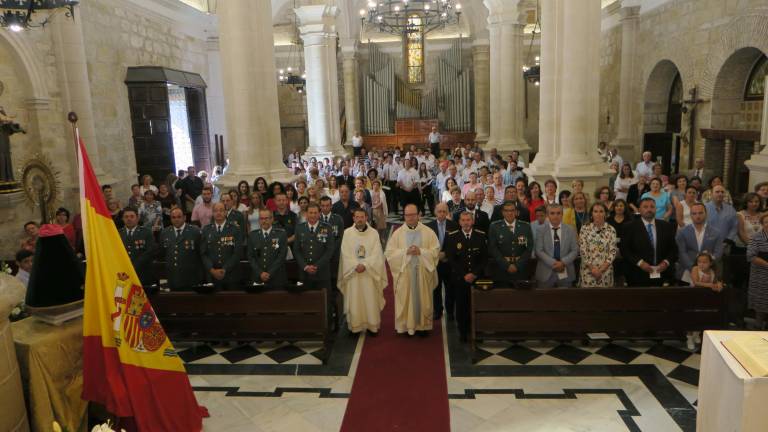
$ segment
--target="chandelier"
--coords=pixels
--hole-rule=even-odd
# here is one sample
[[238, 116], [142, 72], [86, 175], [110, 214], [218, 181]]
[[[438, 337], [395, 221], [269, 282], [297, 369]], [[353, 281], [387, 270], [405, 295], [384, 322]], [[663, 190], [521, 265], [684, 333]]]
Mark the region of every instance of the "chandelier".
[[443, 28], [447, 25], [458, 24], [462, 13], [462, 5], [456, 0], [382, 0], [376, 1], [370, 0], [365, 8], [360, 10], [361, 21], [363, 28], [367, 26], [375, 28], [380, 32], [407, 36], [408, 34], [420, 32], [426, 34], [434, 30]]
[[[31, 28], [42, 27], [49, 23], [55, 14], [63, 10], [66, 17], [74, 19], [74, 7], [79, 4], [79, 0], [0, 0], [0, 27], [16, 32]], [[42, 19], [35, 21], [33, 15], [41, 11], [49, 11]]]
[[[283, 66], [277, 69], [279, 84], [289, 86], [299, 93], [304, 93], [306, 88], [306, 74], [303, 56], [303, 42], [300, 36], [298, 28], [298, 18], [294, 12], [293, 30], [294, 30], [290, 45], [287, 63]], [[296, 8], [296, 0], [294, 0], [294, 11]]]
[[[540, 56], [535, 56], [533, 66], [526, 64], [522, 67], [524, 77], [527, 81], [532, 83], [536, 86], [540, 86]], [[538, 13], [537, 15], [537, 20], [531, 32], [531, 38], [526, 57], [529, 62], [532, 54], [532, 53], [535, 36], [541, 32], [540, 24], [538, 18]]]

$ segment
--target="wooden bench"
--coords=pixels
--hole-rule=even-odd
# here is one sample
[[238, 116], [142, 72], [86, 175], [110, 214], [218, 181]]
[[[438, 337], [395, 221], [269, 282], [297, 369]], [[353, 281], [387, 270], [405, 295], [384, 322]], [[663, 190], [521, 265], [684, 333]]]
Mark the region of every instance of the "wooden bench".
[[640, 337], [647, 339], [669, 337], [669, 332], [681, 337], [686, 332], [723, 328], [727, 325], [725, 295], [706, 288], [680, 287], [550, 288], [517, 289], [503, 288], [486, 290], [476, 287], [471, 291], [471, 341], [473, 350], [478, 341], [487, 340], [563, 339], [584, 338], [586, 333], [605, 332], [612, 337], [623, 338]]
[[210, 294], [201, 294], [191, 291], [157, 292], [150, 297], [150, 301], [167, 334], [173, 341], [214, 341], [313, 340], [322, 341], [325, 348], [324, 352], [329, 353], [330, 337], [328, 314], [327, 294], [325, 290], [301, 291], [297, 290], [279, 291], [248, 292], [244, 291], [222, 291]]

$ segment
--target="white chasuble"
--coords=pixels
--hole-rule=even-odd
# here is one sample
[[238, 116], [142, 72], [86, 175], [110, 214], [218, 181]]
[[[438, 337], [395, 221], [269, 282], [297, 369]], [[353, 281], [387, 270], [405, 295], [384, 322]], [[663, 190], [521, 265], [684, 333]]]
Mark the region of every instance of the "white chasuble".
[[[338, 287], [344, 297], [344, 311], [346, 315], [349, 330], [355, 333], [367, 330], [374, 332], [379, 330], [381, 322], [381, 311], [384, 307], [385, 303], [383, 292], [387, 284], [386, 263], [382, 249], [378, 232], [369, 225], [362, 233], [353, 226], [345, 230], [341, 246], [341, 253], [338, 277]], [[365, 268], [364, 272], [357, 273], [356, 268], [361, 263]]]
[[[437, 284], [438, 277], [436, 271], [440, 247], [438, 238], [431, 229], [418, 222], [416, 227], [412, 229], [405, 225], [394, 231], [388, 242], [385, 254], [390, 265], [390, 270], [392, 274], [395, 296], [395, 328], [398, 333], [431, 330], [433, 326], [433, 300], [432, 293]], [[419, 247], [420, 255], [407, 255], [407, 249], [411, 246]]]

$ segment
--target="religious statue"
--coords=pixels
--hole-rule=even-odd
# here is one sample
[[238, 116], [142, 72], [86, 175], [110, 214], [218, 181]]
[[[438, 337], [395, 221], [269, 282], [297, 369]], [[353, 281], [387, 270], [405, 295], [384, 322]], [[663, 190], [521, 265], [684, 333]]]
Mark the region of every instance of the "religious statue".
[[14, 121], [15, 116], [11, 116], [7, 115], [3, 107], [0, 107], [0, 193], [14, 191], [18, 189], [18, 182], [15, 181], [13, 173], [10, 145], [10, 136], [16, 133], [26, 133], [19, 124]]

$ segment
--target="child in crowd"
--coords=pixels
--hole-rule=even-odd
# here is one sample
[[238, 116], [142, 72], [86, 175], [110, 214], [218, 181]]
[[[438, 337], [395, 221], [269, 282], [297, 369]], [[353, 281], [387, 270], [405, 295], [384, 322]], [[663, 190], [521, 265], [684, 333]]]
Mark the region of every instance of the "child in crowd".
[[[710, 288], [714, 291], [719, 292], [724, 288], [722, 282], [717, 280], [716, 274], [713, 268], [714, 264], [713, 256], [706, 252], [701, 252], [696, 259], [696, 263], [691, 270], [691, 286]], [[701, 344], [701, 332], [689, 332], [687, 335], [687, 348], [692, 350], [695, 349], [695, 344]]]

